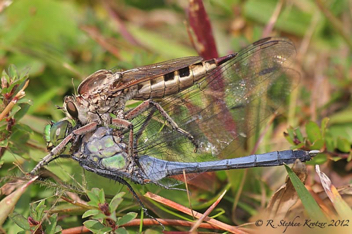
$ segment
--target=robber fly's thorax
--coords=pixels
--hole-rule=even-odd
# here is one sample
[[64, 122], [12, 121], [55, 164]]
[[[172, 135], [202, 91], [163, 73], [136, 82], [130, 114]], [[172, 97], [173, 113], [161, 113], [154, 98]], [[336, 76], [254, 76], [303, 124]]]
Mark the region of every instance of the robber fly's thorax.
[[107, 70], [99, 70], [88, 77], [82, 82], [78, 88], [78, 95], [65, 97], [64, 102], [64, 108], [68, 117], [78, 120], [83, 125], [94, 121], [105, 126], [111, 123], [112, 118], [110, 114], [114, 115], [118, 118], [124, 118], [123, 112], [127, 101], [132, 98], [137, 91], [136, 89], [132, 88], [111, 92], [112, 88], [119, 85], [119, 81], [121, 76], [119, 72], [113, 73]]

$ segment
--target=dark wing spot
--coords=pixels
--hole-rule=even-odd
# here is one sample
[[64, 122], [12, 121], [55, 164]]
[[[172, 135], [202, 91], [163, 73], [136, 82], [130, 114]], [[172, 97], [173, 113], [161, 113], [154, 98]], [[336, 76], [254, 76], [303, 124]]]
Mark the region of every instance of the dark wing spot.
[[279, 67], [275, 66], [273, 67], [267, 68], [262, 70], [259, 72], [259, 76], [265, 75], [273, 72], [279, 69]]

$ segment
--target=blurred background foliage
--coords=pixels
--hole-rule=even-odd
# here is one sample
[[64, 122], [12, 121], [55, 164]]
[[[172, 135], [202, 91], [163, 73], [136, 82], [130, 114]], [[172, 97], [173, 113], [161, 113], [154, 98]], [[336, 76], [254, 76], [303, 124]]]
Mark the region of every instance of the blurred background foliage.
[[[180, 57], [197, 55], [188, 33], [187, 14], [189, 2], [185, 0], [116, 0], [86, 1], [32, 0], [0, 1], [0, 70], [7, 70], [13, 63], [23, 78], [27, 74], [24, 70], [29, 68], [28, 75], [30, 79], [25, 98], [31, 105], [26, 114], [18, 120], [20, 124], [27, 125], [31, 128], [28, 143], [19, 145], [25, 150], [6, 150], [1, 158], [2, 166], [0, 172], [3, 184], [6, 176], [24, 176], [12, 162], [16, 162], [26, 173], [46, 154], [43, 133], [44, 126], [52, 120], [60, 120], [65, 115], [54, 106], [62, 106], [64, 96], [75, 93], [75, 89], [84, 78], [97, 70], [115, 68], [126, 69]], [[288, 0], [284, 1], [270, 0], [265, 1], [257, 0], [240, 1], [236, 0], [205, 0], [204, 5], [210, 20], [219, 55], [223, 55], [240, 50], [246, 45], [266, 36], [281, 36], [290, 38], [296, 44], [297, 56], [294, 68], [301, 73], [301, 84], [294, 90], [288, 111], [275, 120], [275, 126], [268, 131], [257, 153], [289, 148], [295, 145], [312, 149], [321, 149], [326, 153], [321, 156], [322, 169], [330, 178], [336, 187], [350, 185], [352, 164], [350, 158], [352, 135], [351, 80], [352, 74], [352, 39], [351, 35], [352, 21], [352, 2], [347, 0]], [[201, 209], [225, 187], [230, 189], [218, 211], [218, 220], [237, 225], [248, 221], [265, 207], [265, 202], [284, 181], [285, 173], [284, 168], [263, 170], [252, 169], [248, 173], [243, 171], [220, 172], [207, 183], [208, 188], [193, 189], [191, 198], [195, 208]], [[47, 167], [75, 190], [83, 185], [89, 188], [95, 187], [104, 188], [106, 194], [115, 195], [117, 191], [127, 189], [120, 185], [87, 172], [68, 159], [62, 159]], [[47, 197], [52, 210], [59, 191], [65, 189], [54, 183], [43, 187], [37, 184], [29, 187], [16, 206], [16, 212], [26, 217], [30, 214], [29, 203]], [[143, 187], [135, 186], [141, 195], [148, 189], [187, 206], [186, 193], [161, 189], [151, 185]], [[82, 223], [80, 216], [71, 215], [59, 222], [62, 228], [78, 226]], [[133, 209], [138, 212], [138, 205], [127, 191], [124, 209]], [[13, 225], [13, 221], [9, 220], [3, 225], [11, 234], [21, 229]], [[312, 169], [308, 182], [314, 189], [314, 173]], [[8, 136], [1, 134], [4, 143]], [[282, 132], [289, 132], [286, 140]], [[169, 213], [160, 218], [172, 217]], [[3, 132], [6, 124], [2, 123]]]

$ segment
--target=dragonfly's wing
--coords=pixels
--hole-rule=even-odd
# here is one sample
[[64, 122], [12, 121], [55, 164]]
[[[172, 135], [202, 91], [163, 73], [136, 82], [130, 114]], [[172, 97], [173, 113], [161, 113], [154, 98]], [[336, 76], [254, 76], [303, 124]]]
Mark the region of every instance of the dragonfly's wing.
[[[289, 61], [295, 54], [295, 48], [291, 41], [281, 38], [272, 38], [259, 41], [241, 50], [236, 57], [225, 63], [211, 73], [207, 77], [188, 89], [179, 93], [163, 99], [161, 103], [163, 108], [180, 127], [193, 135], [199, 147], [197, 153], [194, 153], [194, 147], [189, 140], [179, 133], [172, 130], [165, 120], [159, 113], [155, 112], [153, 116], [139, 140], [137, 149], [139, 155], [145, 154], [166, 160], [184, 162], [192, 162], [208, 160], [215, 160], [222, 156], [235, 157], [233, 153], [237, 147], [237, 143], [250, 136], [252, 130], [281, 106], [284, 106], [287, 97], [299, 79], [299, 73], [286, 67]], [[142, 126], [148, 115], [146, 113], [133, 120], [136, 131]]]

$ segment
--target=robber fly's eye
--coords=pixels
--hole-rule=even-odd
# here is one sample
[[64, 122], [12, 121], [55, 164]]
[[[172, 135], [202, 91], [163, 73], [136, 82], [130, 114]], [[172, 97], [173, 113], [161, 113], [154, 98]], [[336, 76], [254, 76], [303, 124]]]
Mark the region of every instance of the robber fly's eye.
[[78, 119], [78, 111], [75, 105], [72, 101], [70, 101], [66, 103], [66, 108], [71, 117], [75, 119]]

